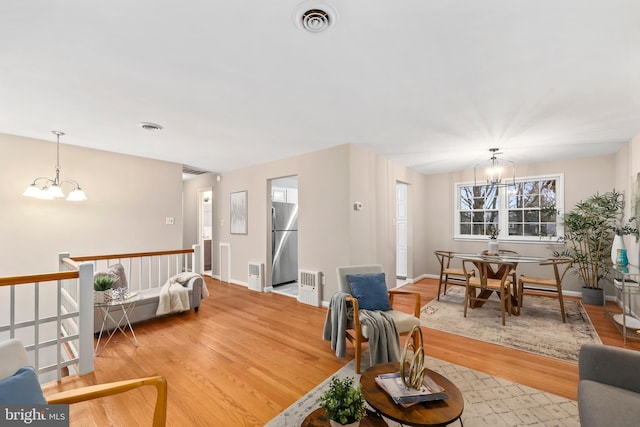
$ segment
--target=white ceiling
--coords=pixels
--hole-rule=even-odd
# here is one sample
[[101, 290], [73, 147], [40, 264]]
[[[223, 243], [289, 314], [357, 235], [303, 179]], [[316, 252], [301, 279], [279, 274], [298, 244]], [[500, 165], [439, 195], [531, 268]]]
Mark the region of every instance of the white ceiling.
[[[67, 133], [60, 142], [181, 163], [209, 171], [222, 172], [349, 142], [426, 173], [466, 169], [489, 156], [489, 147], [500, 147], [506, 158], [519, 162], [613, 153], [640, 131], [640, 0], [343, 0], [309, 1], [309, 6], [333, 7], [338, 16], [335, 25], [320, 35], [302, 31], [294, 22], [299, 0], [260, 1], [136, 0], [23, 0], [0, 2], [0, 132], [54, 141], [53, 128]], [[136, 124], [142, 121], [160, 123], [165, 129], [158, 132], [145, 131]]]

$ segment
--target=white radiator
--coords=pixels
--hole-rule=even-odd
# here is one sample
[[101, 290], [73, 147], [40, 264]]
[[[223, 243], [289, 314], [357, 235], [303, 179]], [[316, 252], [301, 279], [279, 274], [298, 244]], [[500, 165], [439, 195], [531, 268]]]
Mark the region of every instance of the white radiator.
[[248, 262], [248, 288], [255, 291], [262, 292], [264, 287], [264, 264], [260, 263], [256, 263]]
[[315, 306], [320, 306], [321, 304], [320, 298], [321, 272], [304, 270], [299, 270], [299, 276], [298, 285], [299, 283], [298, 301], [307, 304]]

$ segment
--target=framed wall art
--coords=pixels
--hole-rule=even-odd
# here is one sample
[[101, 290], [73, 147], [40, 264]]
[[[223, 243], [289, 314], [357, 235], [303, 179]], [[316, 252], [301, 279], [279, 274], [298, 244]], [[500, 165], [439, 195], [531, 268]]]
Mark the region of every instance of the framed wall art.
[[247, 200], [248, 192], [245, 191], [236, 192], [230, 193], [230, 234], [248, 234], [248, 229], [247, 211], [248, 204]]

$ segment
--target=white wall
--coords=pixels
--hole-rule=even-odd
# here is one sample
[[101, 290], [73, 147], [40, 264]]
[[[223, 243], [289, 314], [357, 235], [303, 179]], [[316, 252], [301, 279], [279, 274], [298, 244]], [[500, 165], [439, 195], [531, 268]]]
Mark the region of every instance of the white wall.
[[[6, 276], [57, 271], [57, 253], [68, 251], [76, 255], [85, 255], [178, 249], [182, 247], [182, 168], [180, 164], [153, 160], [62, 144], [60, 150], [61, 179], [73, 179], [79, 182], [87, 195], [88, 201], [74, 203], [63, 200], [45, 201], [22, 196], [24, 189], [38, 176], [54, 177], [56, 154], [55, 142], [38, 140], [4, 134], [0, 134], [0, 151], [3, 156], [3, 165], [0, 169], [0, 226], [0, 276]], [[175, 217], [175, 225], [165, 225], [165, 217]]]

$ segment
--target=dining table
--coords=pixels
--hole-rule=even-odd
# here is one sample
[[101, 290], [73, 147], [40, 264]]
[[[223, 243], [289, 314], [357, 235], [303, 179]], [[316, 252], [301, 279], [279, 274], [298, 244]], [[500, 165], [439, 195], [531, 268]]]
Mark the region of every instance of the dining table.
[[[477, 272], [486, 271], [488, 279], [500, 279], [504, 273], [504, 269], [510, 264], [514, 267], [512, 273], [514, 278], [517, 277], [515, 271], [518, 264], [525, 263], [540, 263], [548, 260], [545, 257], [525, 256], [514, 253], [493, 254], [461, 253], [455, 252], [452, 257], [459, 259], [471, 261], [479, 271]], [[511, 314], [516, 315], [520, 314], [517, 291], [517, 283], [512, 283], [510, 295], [512, 309]], [[478, 298], [487, 299], [494, 290], [487, 289], [482, 291]], [[485, 301], [479, 299], [474, 302], [472, 308], [481, 307]]]

